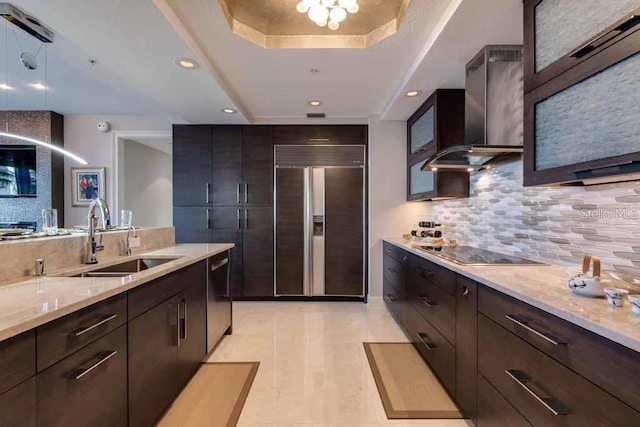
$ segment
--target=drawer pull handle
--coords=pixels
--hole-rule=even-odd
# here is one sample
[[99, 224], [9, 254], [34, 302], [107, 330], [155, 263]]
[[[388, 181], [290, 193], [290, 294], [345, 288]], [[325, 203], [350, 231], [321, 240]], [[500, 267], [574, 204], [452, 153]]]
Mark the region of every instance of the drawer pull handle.
[[467, 285], [463, 285], [463, 290], [462, 295], [464, 296], [468, 296], [469, 294], [470, 289], [469, 288]]
[[561, 415], [567, 415], [569, 412], [568, 408], [555, 398], [551, 397], [543, 397], [539, 395], [529, 386], [530, 380], [521, 370], [506, 370], [507, 375], [515, 381], [547, 409], [556, 416]]
[[431, 308], [435, 305], [437, 305], [435, 302], [431, 301], [425, 296], [420, 296], [419, 298], [422, 303], [429, 308]]
[[395, 272], [397, 271], [391, 268], [387, 267], [386, 269], [389, 273], [393, 274], [397, 273]]
[[385, 252], [390, 255], [392, 253], [391, 249], [386, 249]]
[[404, 255], [402, 259], [402, 262], [406, 262], [407, 258], [407, 255]]
[[558, 340], [556, 338], [538, 331], [529, 326], [527, 321], [519, 318], [515, 315], [506, 315], [505, 317], [519, 326], [545, 340], [550, 343], [554, 345], [562, 345], [567, 344]]
[[92, 365], [86, 368], [78, 368], [72, 372], [72, 373], [68, 379], [79, 380], [86, 375], [98, 367], [117, 354], [117, 351], [113, 350], [114, 351], [106, 351], [96, 354], [95, 358], [97, 361]]
[[418, 332], [417, 335], [418, 338], [428, 350], [432, 350], [436, 348], [436, 346], [431, 342], [426, 340], [428, 339], [428, 338], [426, 334], [421, 332]]
[[397, 301], [396, 300], [396, 298], [391, 294], [387, 294], [388, 299], [393, 302]]
[[116, 313], [109, 315], [96, 323], [88, 327], [84, 328], [72, 333], [75, 337], [78, 337], [104, 324], [116, 318], [117, 317], [117, 313]]
[[433, 277], [433, 272], [429, 268], [423, 267], [422, 266], [423, 277], [424, 277], [428, 279], [432, 279]]

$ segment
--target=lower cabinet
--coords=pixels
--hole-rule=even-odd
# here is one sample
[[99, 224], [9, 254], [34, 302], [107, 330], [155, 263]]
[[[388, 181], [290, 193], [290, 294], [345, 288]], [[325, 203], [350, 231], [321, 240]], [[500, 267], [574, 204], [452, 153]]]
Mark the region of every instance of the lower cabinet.
[[131, 427], [152, 425], [176, 396], [178, 391], [178, 308], [179, 302], [177, 297], [173, 297], [148, 311], [135, 319], [129, 321], [129, 423]]
[[455, 397], [458, 404], [468, 418], [476, 421], [478, 392], [477, 387], [477, 369], [478, 347], [477, 335], [478, 321], [478, 287], [477, 283], [465, 277], [458, 275], [456, 279], [457, 288], [456, 295], [456, 393]]
[[206, 344], [206, 352], [211, 351], [224, 334], [231, 330], [232, 318], [232, 299], [230, 287], [227, 278], [229, 274], [230, 253], [226, 253], [217, 255], [207, 260], [207, 286], [206, 331], [207, 335]]
[[531, 425], [513, 406], [480, 375], [477, 375], [478, 406], [477, 417], [475, 423], [478, 427], [530, 427]]
[[[205, 263], [203, 260], [196, 272], [192, 267], [188, 286], [182, 290], [181, 276], [176, 276], [176, 294], [136, 318], [129, 321], [129, 427], [151, 426], [162, 414], [197, 370], [206, 353], [206, 298]], [[155, 291], [152, 283], [146, 292], [151, 293]]]
[[127, 426], [127, 326], [122, 326], [37, 374], [37, 425], [42, 427], [95, 426], [99, 425], [110, 426]]
[[36, 427], [36, 379], [33, 377], [28, 380], [16, 386], [0, 395], [0, 426]]

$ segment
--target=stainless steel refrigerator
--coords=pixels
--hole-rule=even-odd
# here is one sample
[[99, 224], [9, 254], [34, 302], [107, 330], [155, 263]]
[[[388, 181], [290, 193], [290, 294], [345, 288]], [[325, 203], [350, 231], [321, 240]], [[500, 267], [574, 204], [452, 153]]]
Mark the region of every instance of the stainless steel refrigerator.
[[274, 150], [275, 209], [274, 250], [275, 254], [274, 277], [275, 296], [327, 297], [365, 297], [365, 147], [361, 145], [275, 145]]

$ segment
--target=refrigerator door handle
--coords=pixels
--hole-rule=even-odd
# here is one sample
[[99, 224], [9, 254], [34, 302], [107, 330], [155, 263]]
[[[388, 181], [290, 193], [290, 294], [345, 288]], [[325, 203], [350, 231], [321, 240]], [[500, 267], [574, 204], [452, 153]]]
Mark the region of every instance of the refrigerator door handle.
[[312, 273], [311, 258], [312, 232], [313, 232], [311, 219], [313, 214], [312, 209], [312, 184], [311, 175], [312, 171], [310, 167], [304, 167], [304, 195], [303, 199], [304, 209], [303, 213], [304, 223], [303, 234], [304, 232], [304, 259], [303, 282], [303, 296], [310, 296], [312, 284], [311, 281], [311, 271]]

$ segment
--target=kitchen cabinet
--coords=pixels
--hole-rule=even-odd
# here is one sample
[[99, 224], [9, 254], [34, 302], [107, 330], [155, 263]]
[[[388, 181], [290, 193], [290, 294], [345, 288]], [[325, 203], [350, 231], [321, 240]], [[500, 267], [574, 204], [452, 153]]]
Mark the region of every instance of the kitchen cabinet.
[[[640, 362], [639, 353], [475, 281], [397, 246], [383, 242], [383, 282], [384, 300], [390, 312], [463, 412], [477, 425], [484, 427], [525, 426], [601, 426], [634, 425], [640, 412], [640, 377], [635, 368]], [[447, 298], [453, 298], [455, 303], [452, 309]]]
[[427, 171], [422, 171], [421, 167], [429, 157], [442, 149], [464, 143], [465, 110], [465, 89], [438, 89], [425, 101], [407, 121], [407, 201], [428, 200], [442, 198], [469, 197], [469, 177], [467, 172]]
[[207, 126], [175, 125], [174, 130], [174, 194], [181, 194], [174, 201], [174, 224], [176, 231], [176, 241], [182, 243], [230, 242], [235, 244], [231, 262], [231, 287], [233, 295], [239, 297], [273, 297], [273, 274], [264, 274], [265, 270], [273, 272], [273, 163], [272, 126]]
[[128, 368], [129, 396], [129, 423], [130, 427], [145, 426], [151, 426], [154, 422], [171, 403], [178, 393], [178, 367], [177, 363], [178, 353], [178, 308], [179, 302], [177, 297], [172, 297], [129, 322], [129, 332], [128, 336], [129, 348]]
[[368, 127], [365, 125], [275, 125], [273, 128], [273, 145], [286, 144], [305, 145], [303, 144], [318, 145], [366, 145], [368, 142]]
[[473, 421], [477, 420], [477, 401], [478, 397], [477, 370], [478, 347], [477, 340], [477, 325], [478, 287], [477, 283], [463, 276], [456, 275], [456, 340], [455, 344], [456, 350], [456, 401], [467, 417]]
[[37, 376], [37, 425], [42, 427], [93, 426], [99, 425], [118, 426], [127, 426], [127, 326], [121, 326], [41, 372]]
[[[136, 289], [130, 309], [130, 314], [144, 312], [129, 321], [129, 358], [128, 362], [129, 400], [129, 426], [150, 426], [166, 409], [195, 372], [206, 354], [206, 262], [202, 261], [177, 272]], [[151, 308], [141, 306], [145, 302], [157, 300], [172, 294]]]
[[636, 137], [640, 129], [639, 113], [635, 107], [640, 99], [634, 90], [634, 78], [640, 65], [640, 8], [640, 2], [636, 0], [611, 3], [592, 11], [594, 5], [578, 1], [526, 0], [525, 4], [525, 38], [524, 49], [525, 93], [524, 136], [524, 186], [575, 183], [592, 184], [628, 180], [640, 172], [640, 143]]
[[36, 381], [35, 377], [31, 377], [30, 379], [1, 394], [0, 395], [0, 425], [5, 426], [36, 427]]
[[0, 425], [13, 426], [23, 426], [36, 427], [36, 389], [35, 385], [36, 363], [36, 343], [35, 330], [31, 330], [10, 339], [0, 342]]

